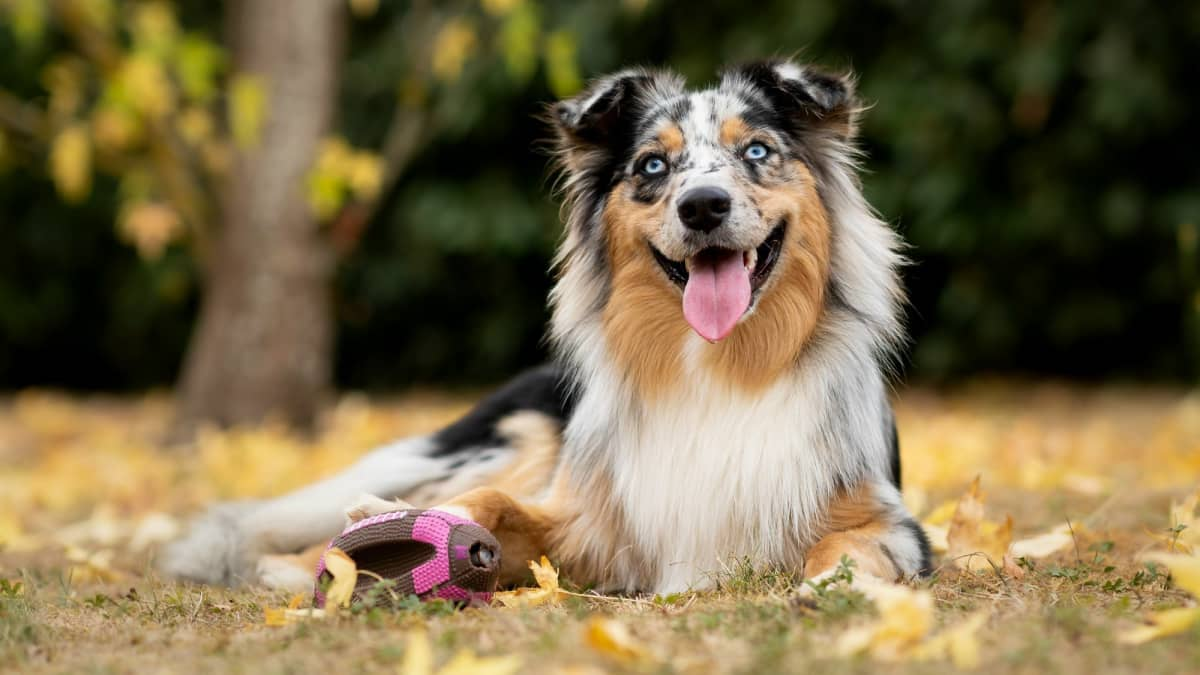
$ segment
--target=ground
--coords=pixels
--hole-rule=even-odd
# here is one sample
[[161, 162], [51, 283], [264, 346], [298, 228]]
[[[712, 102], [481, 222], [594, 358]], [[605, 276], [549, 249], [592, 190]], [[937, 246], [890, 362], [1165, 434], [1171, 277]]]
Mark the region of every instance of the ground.
[[[316, 438], [303, 440], [278, 425], [202, 434], [193, 449], [163, 449], [158, 444], [171, 413], [167, 396], [81, 398], [31, 390], [0, 399], [0, 670], [22, 672], [431, 672], [420, 660], [429, 645], [434, 665], [445, 673], [562, 672], [935, 672], [975, 666], [982, 672], [1041, 673], [1200, 672], [1200, 623], [1143, 644], [1126, 643], [1149, 611], [1195, 606], [1197, 601], [1145, 556], [1170, 549], [1200, 556], [1200, 525], [1186, 500], [1200, 488], [1200, 395], [1177, 389], [992, 381], [944, 390], [915, 386], [897, 392], [907, 502], [952, 550], [939, 556], [936, 574], [896, 593], [849, 590], [843, 583], [801, 595], [796, 579], [733, 561], [715, 591], [656, 598], [602, 598], [570, 585], [543, 605], [468, 609], [403, 601], [388, 610], [352, 608], [322, 619], [297, 619], [280, 608], [308, 602], [274, 593], [183, 585], [157, 579], [152, 571], [155, 551], [195, 511], [212, 500], [275, 494], [336, 470], [381, 441], [434, 428], [465, 410], [474, 396], [419, 392], [383, 401], [348, 395], [329, 411]], [[1019, 555], [1023, 539], [1052, 531], [1053, 550]], [[1012, 515], [1014, 545], [1009, 555], [1005, 514]], [[996, 545], [992, 558], [960, 554]], [[977, 476], [983, 494], [961, 499]]]

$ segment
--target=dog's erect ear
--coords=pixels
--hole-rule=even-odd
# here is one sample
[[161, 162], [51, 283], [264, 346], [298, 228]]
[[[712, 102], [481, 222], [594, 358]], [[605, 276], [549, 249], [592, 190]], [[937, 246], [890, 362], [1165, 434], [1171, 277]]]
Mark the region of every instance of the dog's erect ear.
[[558, 149], [569, 170], [576, 170], [587, 157], [619, 152], [629, 141], [638, 119], [655, 105], [683, 91], [682, 80], [670, 73], [640, 69], [630, 69], [599, 78], [591, 83], [584, 91], [572, 98], [558, 102], [551, 109], [551, 121], [557, 133]]
[[852, 138], [857, 132], [857, 117], [861, 107], [855, 93], [854, 79], [850, 74], [837, 75], [828, 73], [810, 66], [797, 64], [786, 60], [768, 60], [748, 64], [729, 69], [722, 73], [722, 85], [734, 87], [750, 87], [762, 93], [771, 104], [774, 112], [790, 123], [796, 131], [825, 131], [845, 140]]

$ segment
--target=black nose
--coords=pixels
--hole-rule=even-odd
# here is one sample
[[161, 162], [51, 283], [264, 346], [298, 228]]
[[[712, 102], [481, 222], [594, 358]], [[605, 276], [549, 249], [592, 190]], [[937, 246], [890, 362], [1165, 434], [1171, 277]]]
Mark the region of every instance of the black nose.
[[731, 197], [726, 191], [715, 187], [699, 187], [691, 190], [684, 195], [678, 205], [678, 213], [683, 224], [688, 228], [705, 232], [709, 232], [722, 224], [728, 215], [731, 207]]

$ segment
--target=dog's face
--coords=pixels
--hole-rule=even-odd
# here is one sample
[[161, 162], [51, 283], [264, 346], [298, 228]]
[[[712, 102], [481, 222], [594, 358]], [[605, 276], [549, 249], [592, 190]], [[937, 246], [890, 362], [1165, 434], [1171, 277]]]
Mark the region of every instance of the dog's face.
[[[558, 104], [554, 111], [562, 163], [567, 173], [572, 247], [588, 250], [607, 276], [604, 319], [609, 341], [618, 354], [628, 349], [632, 367], [661, 371], [676, 362], [689, 329], [717, 347], [708, 358], [738, 372], [742, 380], [768, 378], [803, 346], [818, 320], [830, 271], [831, 229], [817, 183], [827, 156], [845, 152], [854, 126], [855, 107], [850, 82], [784, 62], [765, 62], [726, 71], [715, 88], [687, 92], [680, 78], [664, 72], [627, 71], [600, 79], [578, 97]], [[659, 365], [643, 362], [648, 351]], [[649, 377], [659, 379], [670, 375], [660, 371]]]

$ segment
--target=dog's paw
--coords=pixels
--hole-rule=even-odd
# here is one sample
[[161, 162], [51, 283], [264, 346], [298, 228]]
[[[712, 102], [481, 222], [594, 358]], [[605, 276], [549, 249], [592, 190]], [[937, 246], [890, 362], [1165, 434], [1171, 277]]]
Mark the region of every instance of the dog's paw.
[[257, 579], [259, 584], [269, 589], [290, 592], [304, 592], [312, 590], [314, 582], [314, 569], [309, 565], [305, 565], [298, 555], [263, 555], [258, 560], [256, 567]]
[[372, 516], [408, 508], [414, 508], [409, 504], [401, 500], [385, 500], [368, 493], [363, 493], [345, 510], [346, 526]]

